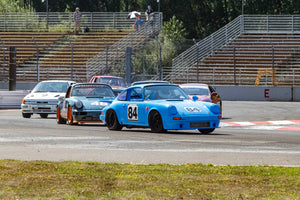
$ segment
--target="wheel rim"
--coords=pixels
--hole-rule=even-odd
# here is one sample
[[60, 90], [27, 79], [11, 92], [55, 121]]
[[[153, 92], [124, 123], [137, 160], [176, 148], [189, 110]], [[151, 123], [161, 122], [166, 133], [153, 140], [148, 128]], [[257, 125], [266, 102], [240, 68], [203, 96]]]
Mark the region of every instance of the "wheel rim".
[[68, 122], [71, 123], [72, 119], [72, 110], [70, 106], [68, 109]]

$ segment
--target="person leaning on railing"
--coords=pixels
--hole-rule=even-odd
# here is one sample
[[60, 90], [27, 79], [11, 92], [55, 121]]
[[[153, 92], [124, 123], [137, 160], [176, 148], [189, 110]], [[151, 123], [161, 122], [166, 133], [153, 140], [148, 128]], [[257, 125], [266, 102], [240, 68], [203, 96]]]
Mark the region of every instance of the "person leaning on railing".
[[137, 15], [137, 19], [133, 25], [133, 29], [135, 30], [139, 30], [144, 24], [144, 22], [145, 21], [141, 20], [141, 16], [139, 15]]
[[74, 25], [74, 34], [77, 35], [80, 31], [80, 24], [81, 16], [81, 12], [78, 10], [81, 10], [77, 7], [73, 15]]

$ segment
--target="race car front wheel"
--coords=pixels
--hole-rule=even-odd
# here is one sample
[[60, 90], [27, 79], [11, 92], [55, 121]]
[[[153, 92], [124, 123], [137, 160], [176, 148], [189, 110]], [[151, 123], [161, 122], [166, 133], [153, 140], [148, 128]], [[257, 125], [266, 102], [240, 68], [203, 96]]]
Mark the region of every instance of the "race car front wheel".
[[215, 129], [213, 128], [211, 129], [198, 129], [199, 132], [203, 134], [208, 134], [212, 133]]
[[60, 110], [58, 106], [57, 108], [57, 111], [56, 116], [57, 124], [66, 124], [66, 120], [62, 118], [60, 114]]
[[165, 132], [164, 127], [163, 129], [163, 124], [161, 116], [157, 111], [152, 111], [154, 112], [150, 113], [148, 120], [149, 122], [149, 126], [152, 132], [158, 133]]
[[22, 113], [23, 118], [30, 118], [32, 114], [30, 113]]
[[118, 131], [122, 129], [122, 124], [121, 126], [119, 122], [116, 114], [115, 111], [111, 110], [108, 110], [106, 116], [106, 123], [109, 130], [116, 130]]
[[72, 112], [72, 108], [69, 106], [68, 105], [67, 119], [67, 124], [70, 125], [74, 125], [78, 123], [74, 123], [73, 118]]
[[41, 118], [47, 118], [48, 116], [48, 114], [42, 113], [44, 114], [40, 114]]

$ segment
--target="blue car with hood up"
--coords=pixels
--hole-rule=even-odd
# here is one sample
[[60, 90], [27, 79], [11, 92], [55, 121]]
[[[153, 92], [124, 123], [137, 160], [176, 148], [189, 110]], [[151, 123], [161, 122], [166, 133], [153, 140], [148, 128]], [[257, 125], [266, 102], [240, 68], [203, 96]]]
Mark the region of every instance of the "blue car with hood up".
[[100, 119], [106, 124], [109, 130], [120, 130], [124, 127], [146, 127], [150, 128], [152, 132], [163, 132], [167, 130], [197, 129], [202, 133], [207, 134], [213, 132], [215, 128], [219, 128], [219, 124], [222, 117], [220, 113], [220, 107], [213, 103], [197, 101], [197, 96], [192, 101], [178, 85], [166, 84], [145, 84], [130, 87], [121, 92], [111, 104], [103, 109]]

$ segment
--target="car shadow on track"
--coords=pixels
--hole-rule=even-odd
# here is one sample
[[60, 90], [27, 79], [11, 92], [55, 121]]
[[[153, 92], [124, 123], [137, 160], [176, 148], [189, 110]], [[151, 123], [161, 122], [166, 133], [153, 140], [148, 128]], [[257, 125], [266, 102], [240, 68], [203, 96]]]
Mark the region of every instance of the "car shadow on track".
[[[186, 132], [170, 130], [165, 132], [159, 133], [155, 133], [148, 129], [137, 130], [136, 128], [135, 130], [129, 129], [123, 129], [122, 132], [131, 132], [140, 133], [140, 132], [149, 134], [164, 135], [191, 135], [208, 136], [229, 136], [232, 134], [228, 134], [215, 132], [208, 134], [203, 134], [199, 132], [200, 133], [194, 132]], [[113, 130], [112, 132], [114, 132]]]

